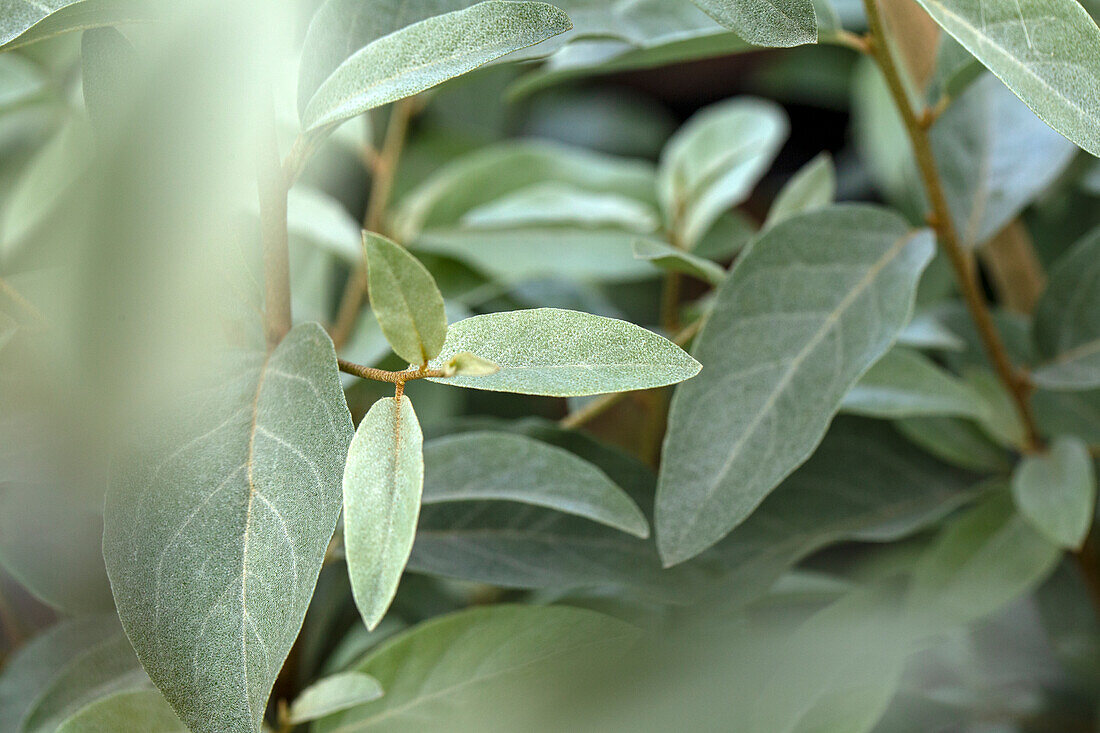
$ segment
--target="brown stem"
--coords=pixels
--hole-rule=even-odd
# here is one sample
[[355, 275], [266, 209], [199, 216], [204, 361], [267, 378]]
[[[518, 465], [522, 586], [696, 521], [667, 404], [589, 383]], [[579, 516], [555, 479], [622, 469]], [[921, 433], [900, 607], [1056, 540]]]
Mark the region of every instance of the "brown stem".
[[[382, 227], [385, 212], [389, 204], [396, 172], [407, 134], [409, 123], [416, 107], [414, 100], [406, 98], [395, 103], [391, 112], [382, 149], [373, 160], [373, 175], [371, 189], [363, 224], [368, 231], [378, 232]], [[342, 297], [335, 322], [330, 332], [337, 350], [345, 345], [354, 327], [367, 290], [367, 272], [364, 258], [363, 264], [350, 276]]]
[[402, 371], [389, 371], [361, 365], [338, 358], [338, 364], [340, 371], [365, 379], [402, 385], [408, 381], [427, 378], [440, 378], [446, 376], [442, 369], [429, 369], [423, 366]]
[[952, 265], [959, 285], [986, 352], [999, 378], [1010, 393], [1025, 430], [1026, 440], [1025, 450], [1036, 451], [1041, 444], [1030, 404], [1028, 385], [1012, 364], [981, 289], [973, 256], [962, 244], [954, 225], [940, 179], [924, 119], [918, 116], [910, 102], [903, 80], [890, 52], [876, 0], [864, 0], [869, 30], [871, 54], [881, 70], [906, 128], [931, 209], [928, 219]]
[[289, 184], [279, 154], [275, 125], [274, 103], [269, 97], [268, 123], [263, 126], [258, 162], [259, 199], [265, 287], [265, 332], [269, 350], [274, 348], [291, 328], [292, 320], [290, 293], [289, 254], [287, 215], [287, 199]]

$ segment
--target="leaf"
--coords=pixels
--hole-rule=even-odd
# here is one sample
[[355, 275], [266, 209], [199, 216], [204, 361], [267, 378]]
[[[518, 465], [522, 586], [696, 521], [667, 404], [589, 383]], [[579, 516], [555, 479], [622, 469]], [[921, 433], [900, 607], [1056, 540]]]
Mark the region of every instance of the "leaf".
[[616, 193], [593, 192], [560, 183], [549, 182], [532, 185], [470, 210], [462, 216], [461, 223], [471, 229], [495, 229], [537, 226], [572, 225], [588, 228], [609, 226], [642, 234], [654, 232], [660, 226], [656, 213], [644, 203]]
[[46, 72], [35, 63], [19, 54], [0, 54], [0, 110], [6, 111], [26, 102], [33, 100], [46, 90], [48, 82]]
[[1091, 526], [1096, 502], [1096, 478], [1087, 445], [1077, 437], [1060, 436], [1052, 442], [1046, 454], [1025, 456], [1018, 465], [1013, 475], [1011, 487], [1016, 504], [1023, 516], [1046, 538], [1061, 547], [1071, 550], [1080, 548]]
[[137, 2], [133, 0], [12, 0], [6, 0], [0, 20], [0, 51], [5, 51], [74, 31], [152, 19], [156, 5], [152, 2]]
[[565, 13], [550, 5], [537, 2], [504, 2], [490, 0], [465, 9], [425, 19], [372, 41], [341, 63], [313, 94], [302, 115], [303, 130], [311, 131], [336, 124], [374, 108], [417, 93], [476, 68], [518, 49], [524, 48], [569, 30], [572, 25]]
[[932, 18], [995, 74], [1047, 124], [1094, 155], [1100, 154], [1100, 29], [1084, 9], [1075, 0], [919, 0]]
[[494, 374], [500, 370], [500, 366], [494, 362], [480, 357], [469, 352], [459, 352], [450, 358], [442, 368], [445, 377], [458, 376], [486, 376]]
[[681, 387], [673, 397], [659, 483], [656, 518], [658, 546], [666, 565], [676, 564], [701, 552], [743, 521], [766, 495], [816, 448], [844, 396], [864, 372], [886, 352], [909, 319], [919, 276], [933, 254], [931, 232], [911, 230], [899, 216], [870, 206], [844, 205], [813, 212], [779, 223], [749, 246], [719, 289], [713, 309], [693, 348], [704, 367], [701, 377]]
[[351, 444], [344, 473], [345, 545], [354, 598], [368, 629], [373, 629], [385, 614], [393, 598], [413, 544], [420, 507], [424, 478], [423, 439], [418, 419], [407, 396], [400, 399], [384, 398], [377, 401], [360, 423]]
[[349, 265], [358, 266], [363, 259], [361, 227], [337, 199], [318, 189], [295, 185], [288, 194], [288, 229], [291, 237], [299, 238], [313, 246], [336, 255]]
[[670, 228], [685, 249], [692, 249], [723, 212], [745, 200], [756, 183], [767, 170], [788, 134], [788, 123], [783, 109], [771, 102], [746, 96], [710, 106], [694, 116], [671, 138], [662, 154], [659, 169], [658, 193], [660, 202]]
[[981, 503], [968, 511], [947, 527], [920, 560], [913, 574], [909, 603], [913, 609], [936, 624], [945, 622], [963, 624], [990, 614], [1038, 585], [1055, 566], [1060, 556], [1059, 548], [1047, 541], [1015, 512], [1007, 491], [998, 490]]
[[1041, 358], [1047, 361], [1033, 372], [1032, 377], [1036, 384], [1051, 390], [1082, 390], [1100, 387], [1100, 227], [1086, 235], [1055, 263], [1050, 272], [1047, 288], [1036, 307], [1033, 331], [1036, 348]]
[[965, 348], [965, 342], [944, 325], [934, 314], [926, 312], [917, 312], [899, 336], [898, 340], [899, 344], [915, 348], [926, 349], [961, 350]]
[[846, 412], [881, 418], [899, 418], [926, 415], [956, 415], [974, 417], [984, 417], [988, 408], [981, 396], [966, 383], [940, 368], [918, 352], [899, 346], [892, 349], [868, 371], [844, 398], [840, 409]]
[[800, 169], [782, 188], [772, 204], [765, 222], [765, 228], [798, 214], [823, 208], [833, 203], [836, 195], [836, 173], [832, 158], [827, 152], [822, 152]]
[[957, 230], [966, 246], [973, 248], [993, 237], [1054, 182], [1070, 163], [1078, 150], [1074, 145], [1048, 127], [991, 75], [986, 74], [948, 107], [932, 128], [930, 136], [945, 193]]
[[300, 724], [321, 718], [377, 699], [383, 695], [383, 691], [377, 680], [366, 674], [353, 671], [335, 674], [317, 681], [302, 692], [291, 706], [288, 720], [292, 724]]
[[740, 37], [753, 44], [772, 47], [788, 47], [818, 42], [817, 20], [813, 2], [809, 0], [781, 0], [774, 2], [770, 0], [692, 0], [695, 4], [720, 23], [734, 31]]
[[457, 322], [450, 327], [441, 353], [430, 365], [436, 369], [457, 352], [468, 351], [500, 364], [500, 371], [490, 376], [433, 379], [446, 384], [483, 390], [554, 396], [577, 396], [660, 387], [689, 379], [700, 371], [700, 365], [678, 346], [660, 336], [628, 322], [569, 310], [542, 308], [479, 315]]
[[912, 417], [897, 421], [896, 425], [910, 440], [948, 463], [972, 470], [987, 472], [1001, 472], [1011, 469], [1012, 463], [1007, 452], [994, 443], [970, 421], [948, 417]]
[[651, 262], [655, 265], [667, 271], [687, 274], [713, 285], [719, 284], [726, 276], [725, 269], [709, 260], [652, 240], [637, 240], [633, 246], [634, 257]]
[[136, 82], [135, 73], [139, 62], [135, 49], [123, 35], [113, 28], [100, 28], [84, 31], [81, 41], [82, 89], [85, 108], [92, 123], [99, 135], [117, 134], [130, 106], [127, 96], [129, 90], [134, 88]]
[[386, 238], [370, 232], [363, 232], [369, 271], [369, 292], [371, 307], [384, 334], [398, 356], [413, 364], [421, 365], [438, 355], [447, 333], [447, 323], [443, 298], [430, 273], [417, 259], [401, 246]]
[[426, 472], [423, 503], [428, 504], [475, 500], [503, 500], [531, 504], [586, 518], [643, 538], [649, 535], [648, 521], [636, 504], [599, 469], [565, 450], [519, 435], [490, 432], [474, 432], [430, 441], [424, 451]]
[[427, 621], [386, 642], [358, 665], [357, 670], [375, 677], [387, 692], [381, 699], [319, 722], [318, 733], [339, 730], [344, 733], [384, 730], [466, 730], [473, 722], [492, 719], [492, 702], [509, 699], [508, 690], [523, 691], [530, 684], [552, 684], [557, 674], [567, 673], [574, 666], [624, 648], [638, 636], [635, 628], [623, 622], [582, 608], [498, 605], [467, 610]]
[[193, 414], [172, 416], [179, 429], [151, 437], [136, 459], [124, 461], [107, 494], [103, 547], [115, 600], [124, 626], [146, 670], [185, 723], [197, 733], [252, 733], [258, 729], [272, 684], [297, 635], [340, 512], [340, 477], [352, 425], [340, 386], [332, 343], [319, 325], [297, 325], [270, 355], [253, 351], [237, 353], [231, 380], [193, 398]]
[[56, 729], [56, 733], [117, 733], [121, 731], [145, 731], [159, 733], [189, 733], [189, 729], [184, 725], [161, 694], [154, 690], [136, 690], [123, 692], [105, 697], [83, 708], [65, 721]]

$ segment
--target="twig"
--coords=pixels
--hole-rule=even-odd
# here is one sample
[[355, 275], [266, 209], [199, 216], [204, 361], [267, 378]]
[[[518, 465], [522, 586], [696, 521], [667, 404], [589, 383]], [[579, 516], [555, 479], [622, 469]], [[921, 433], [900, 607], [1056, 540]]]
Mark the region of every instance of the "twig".
[[402, 385], [408, 381], [427, 378], [440, 378], [447, 375], [440, 369], [429, 369], [423, 366], [402, 371], [389, 371], [361, 365], [338, 358], [338, 364], [341, 371], [365, 379], [390, 383], [397, 385]]

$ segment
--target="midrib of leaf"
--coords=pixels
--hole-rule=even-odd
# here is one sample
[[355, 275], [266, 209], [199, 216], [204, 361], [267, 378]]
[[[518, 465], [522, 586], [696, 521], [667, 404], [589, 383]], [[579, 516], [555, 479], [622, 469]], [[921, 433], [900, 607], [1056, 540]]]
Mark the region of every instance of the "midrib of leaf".
[[[755, 134], [752, 138], [731, 149], [718, 161], [710, 166], [709, 170], [705, 172], [703, 176], [691, 189], [687, 194], [686, 199], [682, 204], [681, 208], [687, 204], [696, 202], [702, 194], [724, 175], [729, 172], [729, 164], [738, 159], [745, 150], [749, 150], [760, 143], [760, 136]], [[685, 212], [680, 212], [681, 217]]]
[[[402, 400], [395, 397], [394, 440], [393, 462], [390, 472], [389, 481], [391, 501], [391, 506], [387, 516], [386, 540], [383, 544], [383, 555], [379, 564], [384, 568], [387, 564], [389, 552], [392, 545], [391, 540], [393, 533], [395, 515], [393, 498], [396, 494], [398, 466], [401, 453], [401, 428], [403, 407]], [[371, 597], [377, 597], [379, 584], [381, 577], [377, 573], [372, 587]]]
[[882, 270], [889, 264], [921, 230], [914, 230], [899, 238], [868, 271], [828, 315], [822, 325], [792, 360], [768, 398], [738, 439], [732, 446], [724, 463], [703, 497], [694, 507], [694, 523], [698, 521], [717, 488], [722, 482], [750, 436], [754, 435], [758, 427], [766, 415], [770, 413], [776, 402], [805, 360], [833, 328], [841, 316], [874, 281]]

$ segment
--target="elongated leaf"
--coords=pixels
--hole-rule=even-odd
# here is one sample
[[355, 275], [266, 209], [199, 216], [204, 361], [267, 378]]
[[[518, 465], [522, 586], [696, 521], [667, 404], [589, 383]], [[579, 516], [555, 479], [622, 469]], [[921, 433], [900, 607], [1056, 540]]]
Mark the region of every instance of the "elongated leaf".
[[966, 383], [940, 368], [918, 352], [902, 347], [895, 347], [873, 366], [844, 398], [841, 409], [846, 412], [884, 418], [900, 418], [924, 415], [955, 415], [978, 417], [986, 415], [988, 407], [979, 394]]
[[1040, 357], [1048, 361], [1033, 372], [1034, 381], [1045, 388], [1057, 390], [1080, 390], [1100, 387], [1100, 229], [1096, 229], [1084, 237], [1065, 255], [1059, 259], [1051, 270], [1047, 288], [1036, 307], [1034, 326], [1034, 339]]
[[549, 182], [530, 186], [468, 211], [460, 220], [463, 225], [476, 229], [495, 229], [540, 226], [571, 225], [589, 228], [610, 226], [642, 234], [654, 232], [659, 224], [656, 212], [642, 202], [619, 194], [588, 191], [559, 183]]
[[384, 334], [398, 356], [413, 364], [424, 364], [439, 354], [447, 332], [447, 324], [443, 298], [430, 273], [418, 260], [401, 246], [377, 234], [365, 231], [364, 235], [369, 271], [369, 290], [371, 307]]
[[374, 700], [382, 696], [383, 691], [377, 680], [368, 675], [354, 671], [335, 674], [319, 681], [304, 690], [290, 707], [289, 721], [294, 724], [300, 724], [342, 711]]
[[136, 690], [117, 693], [103, 698], [84, 707], [66, 720], [56, 729], [56, 733], [117, 733], [121, 731], [144, 731], [159, 733], [189, 733], [189, 729], [183, 724], [160, 692], [153, 690]]
[[1012, 463], [1009, 454], [986, 436], [973, 422], [953, 417], [915, 417], [899, 420], [896, 424], [898, 429], [912, 441], [934, 455], [950, 464], [977, 471], [993, 472], [1010, 470]]
[[918, 312], [899, 336], [898, 342], [903, 345], [923, 349], [961, 350], [965, 348], [965, 342], [942, 323], [934, 314], [926, 312], [922, 313]]
[[756, 183], [767, 170], [788, 134], [788, 123], [784, 111], [774, 103], [754, 98], [738, 98], [711, 106], [698, 113], [677, 132], [666, 146], [661, 158], [658, 191], [660, 202], [670, 227], [687, 250], [693, 248], [724, 211], [744, 201]]
[[991, 75], [986, 74], [947, 109], [931, 130], [931, 140], [948, 202], [958, 231], [965, 245], [974, 247], [987, 241], [1002, 229], [1063, 172], [1077, 152], [1077, 147], [1048, 127]]
[[639, 240], [634, 243], [633, 250], [635, 258], [646, 260], [667, 271], [685, 273], [714, 285], [719, 283], [726, 277], [726, 271], [720, 266], [710, 261], [686, 251], [674, 248], [668, 245], [650, 240]]
[[424, 504], [472, 500], [506, 500], [541, 506], [593, 520], [643, 538], [649, 535], [648, 521], [636, 504], [599, 469], [565, 450], [519, 435], [489, 432], [475, 432], [430, 441], [423, 452], [426, 468]]
[[1038, 456], [1027, 456], [1018, 465], [1012, 480], [1012, 492], [1020, 512], [1042, 535], [1062, 548], [1076, 549], [1081, 546], [1091, 526], [1096, 502], [1096, 478], [1087, 445], [1076, 437], [1062, 436], [1052, 442], [1048, 453]]
[[917, 280], [932, 254], [933, 241], [928, 231], [913, 231], [897, 216], [873, 207], [847, 204], [809, 213], [778, 224], [749, 247], [719, 290], [715, 306], [695, 344], [695, 352], [704, 366], [702, 376], [678, 390], [672, 403], [658, 492], [656, 521], [658, 545], [667, 565], [683, 561], [706, 549], [746, 518], [762, 499], [815, 449], [850, 386], [890, 347], [910, 317]]
[[575, 396], [651, 388], [680, 382], [698, 373], [700, 365], [678, 346], [660, 336], [628, 322], [569, 310], [544, 308], [487, 314], [466, 319], [451, 326], [440, 356], [431, 363], [436, 368], [458, 352], [469, 351], [500, 365], [500, 370], [493, 375], [478, 377], [455, 377], [433, 380], [457, 386], [488, 390], [552, 396]]
[[306, 241], [313, 246], [333, 253], [351, 265], [359, 265], [363, 256], [361, 230], [357, 222], [337, 200], [322, 191], [298, 185], [291, 189], [288, 196], [288, 228], [290, 236]]
[[75, 31], [150, 19], [157, 3], [130, 0], [5, 0], [0, 6], [0, 50], [7, 50]]
[[418, 420], [409, 399], [403, 396], [400, 401], [386, 397], [375, 403], [360, 424], [352, 441], [344, 474], [345, 539], [348, 567], [354, 598], [368, 629], [373, 629], [383, 617], [393, 598], [413, 544], [424, 479], [423, 438]]
[[834, 202], [836, 191], [836, 173], [832, 158], [827, 152], [823, 152], [802, 167], [781, 189], [770, 209], [764, 227], [771, 226], [795, 215], [822, 208]]
[[920, 0], [921, 4], [940, 25], [995, 74], [1041, 118], [1050, 126], [1094, 155], [1100, 155], [1100, 29], [1084, 9], [1075, 0]]
[[306, 106], [302, 118], [303, 129], [314, 130], [338, 123], [374, 108], [417, 93], [503, 56], [569, 30], [572, 26], [566, 14], [551, 5], [537, 2], [504, 2], [489, 0], [466, 9], [428, 18], [371, 42], [348, 58], [321, 84]]
[[746, 41], [762, 46], [779, 47], [789, 47], [818, 42], [818, 26], [813, 2], [809, 0], [782, 0], [777, 2], [757, 0], [691, 0], [720, 23], [734, 31]]
[[340, 478], [352, 425], [340, 386], [331, 341], [316, 323], [296, 326], [272, 353], [243, 352], [235, 362], [234, 379], [195, 398], [193, 419], [181, 419], [177, 433], [161, 436], [134, 460], [125, 461], [106, 498], [104, 552], [114, 595], [124, 626], [146, 670], [180, 716], [195, 733], [252, 733], [257, 730], [275, 677], [298, 632], [340, 511]]
[[378, 679], [386, 693], [381, 699], [319, 722], [318, 733], [338, 730], [344, 733], [389, 730], [466, 730], [486, 714], [499, 723], [491, 701], [509, 700], [506, 690], [521, 691], [540, 680], [549, 685], [557, 674], [567, 673], [571, 666], [624, 648], [636, 638], [637, 631], [628, 624], [594, 612], [575, 608], [500, 605], [466, 610], [423, 623], [389, 641], [368, 656], [356, 669]]

